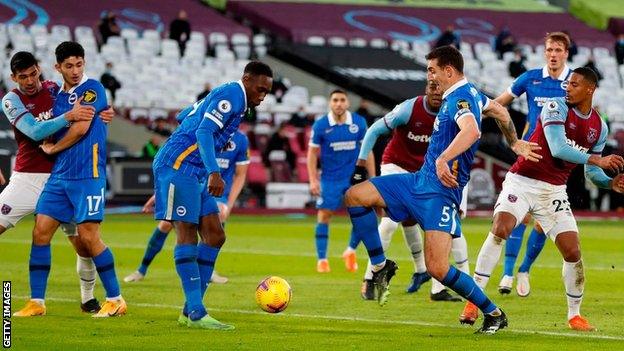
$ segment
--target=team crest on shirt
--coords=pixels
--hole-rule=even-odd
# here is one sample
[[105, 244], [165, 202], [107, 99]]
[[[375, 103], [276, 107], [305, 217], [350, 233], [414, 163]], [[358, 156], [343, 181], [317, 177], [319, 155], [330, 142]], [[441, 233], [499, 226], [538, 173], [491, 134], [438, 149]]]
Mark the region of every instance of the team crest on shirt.
[[4, 203], [0, 209], [0, 213], [1, 211], [2, 215], [7, 215], [11, 212], [12, 208], [12, 207]]
[[186, 208], [184, 206], [180, 206], [176, 208], [176, 213], [180, 216], [185, 216], [187, 212]]
[[508, 199], [511, 203], [515, 203], [517, 200], [518, 199], [516, 195], [510, 194], [508, 195]]
[[563, 81], [562, 81], [560, 85], [561, 89], [566, 90], [568, 86], [569, 82], [570, 81], [565, 80]]
[[72, 105], [76, 102], [78, 98], [76, 93], [71, 93], [68, 98], [68, 103]]
[[590, 128], [588, 132], [587, 139], [587, 140], [590, 143], [595, 143], [598, 137], [598, 132], [596, 129], [592, 128]]
[[83, 93], [83, 102], [89, 104], [93, 104], [97, 99], [97, 95], [95, 91], [91, 89], [89, 89]]
[[356, 134], [359, 130], [359, 129], [358, 125], [354, 124], [352, 124], [349, 126], [349, 130], [352, 134]]
[[222, 100], [217, 103], [218, 110], [222, 113], [227, 113], [231, 111], [232, 107], [231, 103], [227, 100]]
[[469, 111], [470, 107], [470, 103], [466, 100], [465, 100], [462, 99], [457, 101], [457, 109], [459, 110], [468, 109]]

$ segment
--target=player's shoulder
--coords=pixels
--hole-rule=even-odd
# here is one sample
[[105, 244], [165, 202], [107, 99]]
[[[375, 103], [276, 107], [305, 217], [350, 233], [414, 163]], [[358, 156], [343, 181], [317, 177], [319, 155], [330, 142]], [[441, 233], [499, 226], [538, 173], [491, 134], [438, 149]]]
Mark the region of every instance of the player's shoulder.
[[530, 78], [534, 79], [538, 78], [542, 78], [543, 72], [543, 68], [538, 68], [534, 69], [528, 70], [527, 71], [523, 73], [518, 77], [526, 78]]
[[245, 94], [242, 88], [238, 82], [230, 82], [221, 85], [216, 88], [207, 96], [205, 100], [210, 100], [211, 102], [215, 102], [221, 107], [220, 110], [225, 113], [231, 110], [236, 110], [243, 109], [245, 104]]
[[355, 112], [351, 112], [352, 118], [353, 123], [359, 124], [359, 125], [363, 124], [366, 125], [367, 123], [365, 117], [362, 116]]
[[326, 114], [315, 120], [313, 124], [313, 128], [319, 128], [329, 126], [329, 118], [327, 114]]
[[20, 110], [20, 106], [23, 106], [23, 102], [22, 102], [20, 97], [15, 91], [10, 91], [2, 97], [2, 109], [6, 116], [11, 120], [16, 117]]

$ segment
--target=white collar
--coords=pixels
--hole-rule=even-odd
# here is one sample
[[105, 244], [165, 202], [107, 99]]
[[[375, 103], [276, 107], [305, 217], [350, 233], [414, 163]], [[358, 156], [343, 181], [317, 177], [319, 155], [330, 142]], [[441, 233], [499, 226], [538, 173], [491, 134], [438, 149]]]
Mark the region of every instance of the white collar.
[[464, 85], [469, 83], [465, 77], [458, 81], [446, 90], [443, 94], [442, 98], [444, 99], [451, 93], [455, 90]]
[[65, 89], [65, 83], [63, 80], [61, 87], [62, 87], [62, 91], [66, 92], [70, 94], [74, 92], [78, 87], [84, 83], [89, 79], [86, 74], [83, 73], [83, 75], [81, 81], [76, 85], [67, 91]]
[[242, 81], [243, 80], [238, 80], [237, 82], [241, 88], [243, 92], [244, 100], [244, 109], [246, 112], [247, 108], [247, 99], [245, 87]]
[[[570, 71], [569, 67], [566, 65], [564, 65], [564, 68], [560, 74], [557, 78], [557, 80], [563, 81], [566, 80], [567, 77]], [[542, 70], [542, 78], [546, 78], [550, 76], [549, 72], [548, 71], [548, 67], [546, 66], [544, 66]]]
[[[331, 126], [333, 126], [337, 124], [337, 121], [333, 113], [331, 111], [327, 114], [330, 127]], [[352, 115], [349, 111], [345, 111], [346, 115], [345, 124], [350, 125], [354, 122], [353, 121]]]

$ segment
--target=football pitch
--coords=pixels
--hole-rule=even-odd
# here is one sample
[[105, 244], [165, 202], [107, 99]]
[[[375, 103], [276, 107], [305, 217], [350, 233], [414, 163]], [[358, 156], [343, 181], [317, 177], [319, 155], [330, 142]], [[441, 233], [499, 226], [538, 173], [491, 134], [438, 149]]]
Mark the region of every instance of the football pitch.
[[[79, 301], [80, 297], [73, 250], [61, 231], [57, 232], [52, 245], [52, 265], [46, 297], [47, 316], [12, 320], [12, 348], [18, 350], [98, 350], [102, 349], [141, 350], [247, 350], [268, 349], [301, 350], [499, 350], [523, 348], [527, 350], [624, 350], [624, 222], [579, 222], [586, 274], [585, 295], [581, 311], [599, 331], [590, 333], [573, 332], [567, 326], [565, 293], [561, 278], [561, 258], [552, 242], [547, 243], [531, 272], [531, 295], [523, 299], [516, 295], [500, 296], [496, 290], [503, 266], [497, 266], [487, 289], [488, 294], [508, 315], [509, 327], [492, 336], [474, 335], [475, 327], [462, 326], [457, 322], [464, 303], [430, 302], [428, 282], [416, 294], [406, 294], [404, 290], [414, 268], [399, 230], [395, 235], [387, 256], [396, 260], [400, 268], [392, 283], [390, 301], [382, 308], [375, 302], [361, 300], [359, 292], [366, 255], [362, 244], [358, 249], [359, 272], [347, 273], [340, 256], [347, 243], [350, 225], [347, 218], [335, 218], [330, 227], [329, 255], [332, 273], [320, 275], [315, 271], [314, 219], [283, 216], [232, 216], [226, 225], [227, 241], [216, 265], [218, 272], [231, 280], [226, 285], [210, 284], [204, 301], [212, 316], [237, 328], [233, 331], [192, 330], [177, 325], [176, 320], [183, 302], [183, 296], [173, 263], [174, 232], [170, 235], [161, 253], [154, 259], [145, 280], [135, 283], [121, 283], [122, 293], [128, 304], [128, 314], [122, 317], [96, 320], [80, 312]], [[151, 217], [143, 215], [109, 215], [103, 226], [103, 237], [114, 253], [118, 280], [136, 270], [155, 224]], [[32, 220], [25, 220], [0, 237], [0, 279], [12, 281], [12, 312], [21, 308], [29, 296], [28, 265]], [[259, 280], [270, 275], [281, 276], [289, 282], [294, 292], [290, 306], [280, 314], [267, 314], [255, 305], [254, 292]], [[462, 226], [468, 241], [470, 263], [473, 270], [477, 253], [489, 229], [489, 220], [467, 219]], [[95, 296], [102, 301], [104, 292], [98, 279]]]

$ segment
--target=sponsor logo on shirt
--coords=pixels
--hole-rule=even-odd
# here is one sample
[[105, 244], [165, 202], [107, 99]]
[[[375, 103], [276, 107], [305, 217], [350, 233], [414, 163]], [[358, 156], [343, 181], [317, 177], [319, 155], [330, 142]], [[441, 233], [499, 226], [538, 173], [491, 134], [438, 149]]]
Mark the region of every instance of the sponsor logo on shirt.
[[347, 151], [356, 149], [356, 141], [343, 141], [339, 142], [336, 142], [330, 143], [330, 147], [335, 151]]
[[[579, 145], [573, 140], [571, 140], [567, 138], [566, 141], [567, 144], [572, 147], [582, 152], [587, 153], [589, 150], [589, 148]], [[588, 136], [588, 141], [589, 139], [589, 134]], [[596, 131], [594, 130], [594, 132], [598, 132]], [[590, 132], [591, 134], [591, 129]]]
[[419, 142], [429, 143], [430, 141], [430, 136], [428, 135], [416, 135], [409, 131], [407, 135], [407, 138], [414, 141]]

